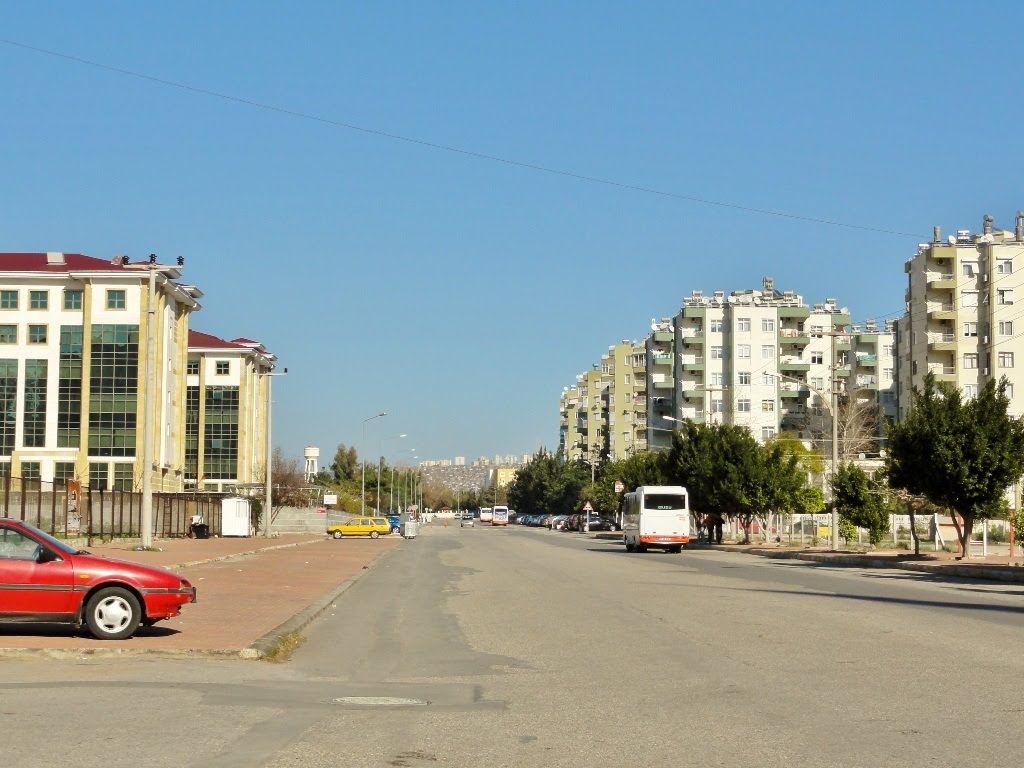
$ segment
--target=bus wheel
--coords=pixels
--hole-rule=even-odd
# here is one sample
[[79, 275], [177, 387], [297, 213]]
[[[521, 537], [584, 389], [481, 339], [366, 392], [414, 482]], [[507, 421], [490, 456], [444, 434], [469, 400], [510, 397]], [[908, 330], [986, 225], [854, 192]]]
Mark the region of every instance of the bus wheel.
[[625, 549], [627, 553], [629, 553], [634, 552], [636, 548], [634, 544], [630, 543], [626, 542], [628, 543], [625, 543]]
[[676, 546], [670, 547], [669, 550], [672, 553], [681, 553], [682, 549], [682, 545], [678, 545]]

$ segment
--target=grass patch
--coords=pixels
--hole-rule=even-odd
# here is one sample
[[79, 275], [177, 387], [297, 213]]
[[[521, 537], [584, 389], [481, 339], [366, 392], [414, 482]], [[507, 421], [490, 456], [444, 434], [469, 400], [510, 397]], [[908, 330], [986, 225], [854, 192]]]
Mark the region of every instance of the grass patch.
[[305, 637], [297, 632], [291, 632], [281, 638], [267, 653], [263, 658], [267, 661], [275, 663], [283, 663], [288, 661], [296, 650], [303, 645], [305, 641]]

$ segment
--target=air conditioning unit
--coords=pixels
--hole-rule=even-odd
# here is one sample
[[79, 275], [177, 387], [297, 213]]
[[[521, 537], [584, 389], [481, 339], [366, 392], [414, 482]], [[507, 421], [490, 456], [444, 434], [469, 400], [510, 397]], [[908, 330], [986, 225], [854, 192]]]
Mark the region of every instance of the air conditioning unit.
[[985, 335], [987, 336], [983, 336], [983, 344], [989, 344], [989, 336]]
[[988, 376], [989, 374], [989, 368], [983, 368], [981, 371], [983, 376]]
[[989, 278], [988, 274], [981, 274], [980, 277], [982, 282], [988, 282]]

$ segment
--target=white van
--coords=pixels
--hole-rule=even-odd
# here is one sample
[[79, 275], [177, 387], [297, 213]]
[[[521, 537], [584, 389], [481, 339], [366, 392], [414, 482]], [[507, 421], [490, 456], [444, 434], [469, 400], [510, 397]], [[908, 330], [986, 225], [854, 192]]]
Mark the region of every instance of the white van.
[[508, 525], [509, 514], [509, 510], [507, 506], [499, 505], [493, 506], [492, 515], [492, 526], [503, 526]]
[[688, 501], [688, 493], [683, 486], [642, 486], [624, 496], [622, 517], [624, 544], [627, 552], [644, 552], [650, 547], [661, 548], [671, 552], [680, 552], [690, 539], [690, 511]]
[[492, 508], [488, 507], [482, 507], [480, 510], [480, 523], [491, 523], [493, 520], [493, 513]]

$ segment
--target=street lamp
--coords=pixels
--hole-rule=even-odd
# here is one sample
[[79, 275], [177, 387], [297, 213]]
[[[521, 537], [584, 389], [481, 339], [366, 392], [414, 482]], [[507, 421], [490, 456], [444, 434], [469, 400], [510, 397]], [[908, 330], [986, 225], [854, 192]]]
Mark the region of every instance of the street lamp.
[[362, 455], [361, 480], [361, 516], [365, 516], [365, 470], [366, 466], [365, 457], [365, 428], [367, 422], [378, 418], [386, 416], [386, 411], [383, 411], [367, 418], [362, 421], [362, 427], [360, 451]]
[[[389, 510], [390, 514], [394, 514], [394, 474], [395, 468], [392, 464], [391, 471], [390, 493]], [[411, 448], [401, 452], [410, 452], [415, 453], [416, 449], [415, 448]], [[401, 507], [401, 490], [400, 488], [399, 499], [399, 503]], [[402, 435], [403, 438], [406, 435]]]
[[272, 376], [286, 376], [289, 370], [285, 367], [281, 373], [272, 373], [272, 362], [268, 359], [270, 367], [267, 371], [259, 375], [266, 378], [266, 431], [265, 468], [265, 482], [264, 537], [270, 537], [272, 522], [272, 442], [271, 438], [272, 432], [272, 400], [271, 396], [272, 386]]
[[382, 471], [382, 463], [383, 459], [382, 448], [382, 443], [388, 440], [404, 438], [408, 435], [404, 434], [401, 434], [383, 438], [379, 438], [378, 445], [378, 461], [377, 484], [377, 494], [376, 498], [377, 508], [378, 515], [380, 511], [380, 478]]

